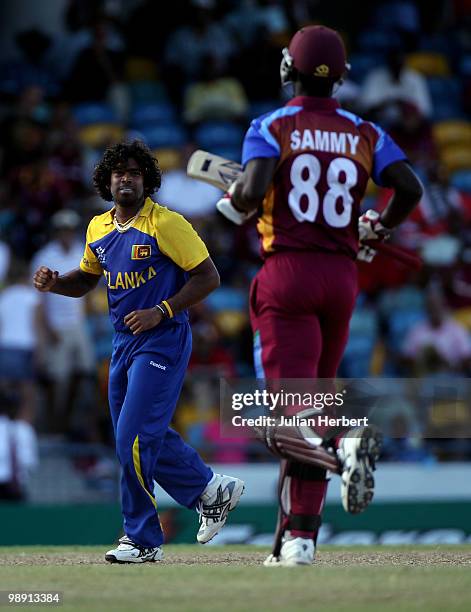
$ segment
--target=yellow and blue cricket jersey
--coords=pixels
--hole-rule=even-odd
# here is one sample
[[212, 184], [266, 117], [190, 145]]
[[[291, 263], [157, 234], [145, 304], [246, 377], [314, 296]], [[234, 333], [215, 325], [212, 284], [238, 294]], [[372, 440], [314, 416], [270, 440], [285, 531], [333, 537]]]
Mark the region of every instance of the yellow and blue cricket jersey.
[[[91, 220], [87, 230], [85, 252], [79, 267], [85, 272], [98, 275], [104, 274], [107, 284], [110, 317], [116, 331], [132, 333], [124, 324], [123, 318], [133, 310], [151, 308], [178, 292], [188, 279], [187, 272], [197, 266], [209, 256], [206, 246], [188, 221], [178, 213], [171, 211], [147, 198], [138, 218], [132, 227], [123, 233], [117, 231], [113, 223], [114, 209], [95, 217]], [[171, 322], [181, 323], [188, 320], [187, 310], [175, 315]]]

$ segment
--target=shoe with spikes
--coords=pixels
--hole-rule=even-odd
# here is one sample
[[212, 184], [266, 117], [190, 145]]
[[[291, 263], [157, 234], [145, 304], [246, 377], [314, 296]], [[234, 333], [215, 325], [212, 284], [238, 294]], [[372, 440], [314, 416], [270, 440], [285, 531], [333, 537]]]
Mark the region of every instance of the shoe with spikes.
[[382, 446], [382, 434], [375, 426], [353, 428], [341, 439], [337, 453], [342, 466], [341, 481], [341, 494], [342, 504], [346, 512], [356, 514], [363, 512], [373, 499], [375, 482], [373, 475], [376, 463], [379, 458]]

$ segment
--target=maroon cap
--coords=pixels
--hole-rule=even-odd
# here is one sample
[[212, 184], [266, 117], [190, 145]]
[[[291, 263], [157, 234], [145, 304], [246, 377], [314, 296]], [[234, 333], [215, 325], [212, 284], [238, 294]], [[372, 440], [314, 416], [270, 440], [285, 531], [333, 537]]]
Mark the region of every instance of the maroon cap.
[[301, 73], [312, 76], [328, 78], [336, 80], [340, 78], [344, 73], [346, 69], [346, 53], [344, 44], [342, 39], [338, 32], [329, 28], [315, 25], [317, 26], [308, 26], [301, 29], [293, 36], [289, 46], [289, 52], [293, 60], [294, 67]]

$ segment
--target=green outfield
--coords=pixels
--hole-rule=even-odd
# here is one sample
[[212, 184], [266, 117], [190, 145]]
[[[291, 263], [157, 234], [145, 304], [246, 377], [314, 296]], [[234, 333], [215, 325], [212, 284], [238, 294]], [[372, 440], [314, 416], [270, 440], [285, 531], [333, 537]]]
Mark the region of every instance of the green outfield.
[[[308, 568], [266, 568], [260, 565], [268, 551], [259, 547], [241, 546], [211, 547], [171, 545], [165, 547], [166, 560], [161, 563], [138, 565], [107, 565], [103, 560], [104, 547], [0, 547], [0, 590], [54, 590], [63, 592], [63, 605], [58, 609], [95, 611], [122, 610], [203, 611], [208, 612], [286, 610], [370, 611], [386, 610], [467, 611], [471, 609], [471, 546], [321, 548], [315, 565]], [[34, 605], [20, 608], [33, 609]]]

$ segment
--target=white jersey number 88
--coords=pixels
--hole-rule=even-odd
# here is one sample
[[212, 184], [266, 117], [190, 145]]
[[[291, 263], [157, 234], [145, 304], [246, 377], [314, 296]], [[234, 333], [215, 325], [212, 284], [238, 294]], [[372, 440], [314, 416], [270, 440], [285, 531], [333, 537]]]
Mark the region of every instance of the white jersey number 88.
[[[329, 188], [324, 197], [322, 204], [322, 213], [327, 224], [336, 228], [342, 228], [348, 226], [351, 220], [353, 198], [350, 191], [357, 183], [358, 175], [356, 166], [351, 160], [344, 158], [335, 158], [329, 165], [327, 172], [327, 183]], [[320, 205], [318, 192], [316, 188], [321, 176], [321, 165], [318, 159], [312, 154], [300, 154], [294, 161], [291, 167], [290, 176], [292, 187], [289, 193], [288, 202], [294, 217], [300, 222], [312, 222], [316, 221]], [[301, 201], [303, 194], [307, 200], [307, 208], [301, 210]], [[341, 213], [337, 212], [336, 202], [340, 199], [343, 209]], [[346, 179], [341, 183], [340, 178], [342, 172]]]

